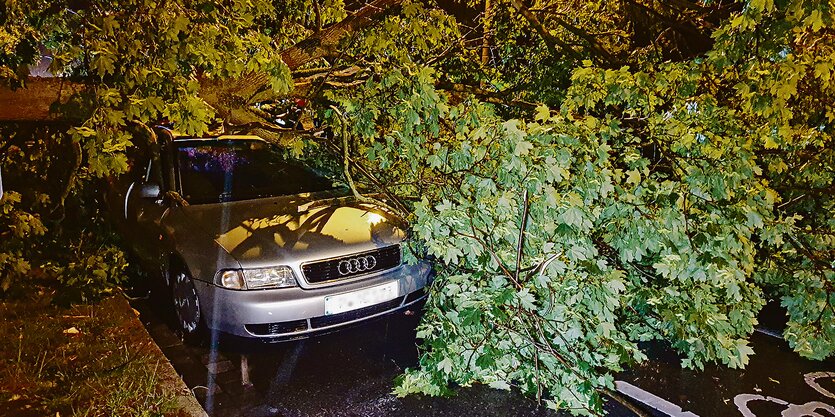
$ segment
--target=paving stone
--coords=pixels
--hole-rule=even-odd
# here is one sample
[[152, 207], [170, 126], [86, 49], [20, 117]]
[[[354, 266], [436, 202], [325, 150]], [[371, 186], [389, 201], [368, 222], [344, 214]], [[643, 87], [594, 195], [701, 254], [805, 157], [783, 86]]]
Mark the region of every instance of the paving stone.
[[193, 357], [188, 350], [187, 350], [181, 345], [170, 347], [162, 349], [165, 355], [168, 359], [176, 368], [180, 368], [182, 366], [187, 366], [193, 363]]
[[148, 331], [159, 347], [164, 350], [170, 347], [183, 345], [182, 341], [164, 324], [157, 324], [148, 328]]
[[205, 367], [196, 362], [189, 364], [184, 364], [181, 366], [176, 366], [177, 371], [189, 387], [202, 386], [209, 387], [217, 385], [212, 375], [208, 373]]
[[209, 363], [205, 365], [209, 372], [214, 375], [226, 372], [236, 368], [230, 360], [224, 360], [224, 361]]
[[[219, 381], [218, 382], [226, 393], [237, 398], [254, 398], [256, 402], [262, 400], [263, 394], [258, 392], [252, 385], [245, 386], [241, 384], [240, 378], [233, 378], [235, 371], [231, 371], [224, 374], [220, 374], [225, 376], [231, 374], [229, 378]], [[254, 393], [256, 397], [252, 397]]]
[[241, 375], [239, 369], [234, 369], [226, 372], [218, 373], [215, 377], [216, 381], [223, 386], [232, 385], [241, 385]]
[[234, 397], [224, 392], [219, 392], [211, 396], [211, 404], [208, 403], [209, 399], [205, 398], [203, 404], [211, 416], [223, 415], [222, 410], [237, 409], [241, 408], [241, 403]]
[[229, 359], [221, 353], [217, 351], [209, 351], [211, 352], [201, 354], [201, 361], [204, 365], [208, 365], [208, 364], [213, 362], [217, 363], [218, 362], [226, 361]]

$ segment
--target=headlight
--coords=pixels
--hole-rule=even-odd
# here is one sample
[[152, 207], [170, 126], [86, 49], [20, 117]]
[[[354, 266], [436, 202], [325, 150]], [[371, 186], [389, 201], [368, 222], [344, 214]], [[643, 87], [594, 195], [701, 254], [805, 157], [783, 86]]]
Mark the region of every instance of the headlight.
[[292, 287], [297, 286], [297, 282], [291, 269], [287, 265], [267, 268], [223, 271], [218, 277], [218, 285], [232, 289], [258, 289], [275, 288]]
[[297, 285], [296, 280], [292, 271], [288, 266], [279, 266], [268, 268], [243, 270], [243, 277], [248, 289], [292, 287]]

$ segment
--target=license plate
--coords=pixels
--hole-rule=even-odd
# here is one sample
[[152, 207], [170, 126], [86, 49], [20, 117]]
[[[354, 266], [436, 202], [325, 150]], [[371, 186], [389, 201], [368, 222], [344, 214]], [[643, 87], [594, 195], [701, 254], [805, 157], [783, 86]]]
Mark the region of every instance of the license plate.
[[395, 281], [386, 284], [364, 289], [346, 293], [325, 297], [325, 315], [331, 315], [354, 310], [385, 302], [399, 297], [399, 282]]

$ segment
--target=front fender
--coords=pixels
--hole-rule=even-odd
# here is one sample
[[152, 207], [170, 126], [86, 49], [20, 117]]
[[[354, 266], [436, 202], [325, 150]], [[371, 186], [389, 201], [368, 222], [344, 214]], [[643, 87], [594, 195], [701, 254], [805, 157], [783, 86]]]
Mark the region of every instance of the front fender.
[[223, 269], [241, 269], [241, 264], [209, 235], [191, 224], [179, 209], [173, 208], [163, 220], [163, 226], [166, 236], [166, 244], [169, 248], [169, 253], [174, 254], [182, 260], [194, 280], [213, 283], [216, 272]]

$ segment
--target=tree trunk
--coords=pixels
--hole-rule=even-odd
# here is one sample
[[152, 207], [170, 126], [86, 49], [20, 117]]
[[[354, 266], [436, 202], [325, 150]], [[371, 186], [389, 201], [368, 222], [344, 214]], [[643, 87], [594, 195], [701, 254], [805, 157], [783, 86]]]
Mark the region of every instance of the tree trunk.
[[[65, 103], [69, 97], [86, 89], [88, 84], [55, 78], [30, 77], [26, 82], [24, 88], [13, 90], [4, 85], [0, 87], [0, 122], [21, 121], [43, 121], [67, 118], [67, 114], [58, 114], [52, 111], [54, 103]], [[351, 14], [343, 20], [323, 29], [281, 53], [282, 60], [293, 71], [304, 65], [335, 54], [341, 42], [355, 32], [374, 23], [387, 12], [400, 4], [403, 0], [375, 0]], [[256, 102], [276, 98], [269, 85], [269, 77], [265, 74], [252, 73], [237, 80], [202, 80], [199, 94], [227, 123], [240, 124], [261, 120], [258, 116], [249, 111], [249, 105]]]
[[493, 31], [493, 14], [494, 14], [492, 2], [491, 0], [485, 0], [484, 11], [482, 19], [483, 36], [482, 39], [481, 64], [486, 67], [488, 65], [490, 58], [490, 49], [492, 41]]
[[0, 121], [49, 121], [57, 119], [59, 115], [50, 110], [54, 104], [65, 104], [69, 97], [84, 90], [86, 86], [81, 83], [68, 81], [58, 78], [38, 78], [34, 77], [27, 80], [25, 87], [14, 90], [10, 89], [6, 86], [0, 86]]

